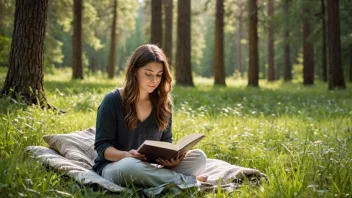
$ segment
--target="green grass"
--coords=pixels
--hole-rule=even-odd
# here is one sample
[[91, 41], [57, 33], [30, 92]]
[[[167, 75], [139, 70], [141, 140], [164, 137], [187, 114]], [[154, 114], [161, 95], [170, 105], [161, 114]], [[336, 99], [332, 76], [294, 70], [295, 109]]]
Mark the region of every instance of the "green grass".
[[[174, 103], [173, 130], [174, 140], [178, 140], [186, 134], [197, 132], [206, 134], [206, 138], [199, 143], [198, 147], [204, 150], [209, 157], [221, 159], [245, 167], [255, 168], [268, 175], [269, 183], [264, 183], [259, 187], [245, 186], [231, 194], [225, 192], [196, 194], [195, 197], [347, 197], [352, 195], [352, 84], [348, 84], [347, 90], [328, 91], [326, 83], [318, 82], [313, 87], [305, 87], [298, 83], [284, 83], [280, 82], [270, 83], [260, 81], [261, 89], [246, 88], [246, 80], [227, 79], [227, 87], [212, 87], [213, 79], [195, 78], [196, 88], [174, 87], [173, 94]], [[64, 133], [84, 129], [95, 125], [96, 110], [105, 94], [123, 82], [122, 77], [112, 80], [107, 80], [104, 75], [90, 76], [82, 81], [72, 81], [70, 70], [58, 70], [53, 74], [46, 74], [45, 79], [45, 92], [50, 103], [68, 112], [62, 115], [32, 107], [6, 99], [0, 99], [0, 194], [6, 197], [88, 197], [117, 196], [102, 189], [83, 186], [63, 174], [44, 167], [25, 153], [24, 148], [30, 145], [48, 146], [42, 139], [43, 134]], [[3, 83], [6, 75], [6, 69], [0, 67], [0, 82]], [[179, 197], [191, 195], [186, 192]]]

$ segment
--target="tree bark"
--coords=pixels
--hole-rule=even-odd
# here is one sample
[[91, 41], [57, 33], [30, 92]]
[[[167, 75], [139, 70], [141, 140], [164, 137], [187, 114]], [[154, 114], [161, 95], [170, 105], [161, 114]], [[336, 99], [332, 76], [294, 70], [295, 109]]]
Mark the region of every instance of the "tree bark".
[[73, 60], [72, 67], [72, 78], [75, 79], [83, 79], [83, 75], [82, 56], [82, 19], [83, 7], [82, 0], [74, 0], [73, 12], [74, 14], [73, 32], [72, 45], [72, 62]]
[[248, 86], [258, 87], [260, 85], [258, 84], [259, 78], [259, 71], [258, 60], [259, 62], [258, 53], [258, 41], [257, 28], [257, 24], [258, 20], [257, 15], [258, 8], [257, 7], [257, 1], [255, 0], [250, 0], [248, 1], [249, 5], [249, 53], [248, 76]]
[[44, 44], [46, 27], [48, 0], [34, 0], [30, 1], [26, 0], [16, 0], [16, 6], [14, 24], [14, 28], [12, 38], [11, 49], [9, 59], [9, 67], [7, 75], [1, 91], [1, 95], [9, 95], [13, 98], [17, 99], [18, 94], [28, 104], [38, 104], [45, 107], [47, 103], [45, 96], [43, 82], [44, 75], [43, 72], [44, 50]]
[[114, 0], [113, 11], [113, 19], [111, 33], [110, 53], [109, 60], [109, 65], [108, 78], [111, 79], [113, 78], [115, 73], [116, 55], [116, 29], [117, 11], [117, 0]]
[[268, 76], [268, 81], [274, 81], [275, 79], [275, 74], [274, 55], [274, 26], [272, 20], [272, 19], [274, 12], [274, 4], [273, 0], [268, 0], [268, 8], [267, 10], [268, 16], [271, 20], [268, 29], [268, 72], [267, 70]]
[[327, 82], [327, 55], [326, 38], [326, 26], [325, 13], [325, 9], [324, 0], [321, 0], [322, 19], [322, 80], [325, 82]]
[[327, 0], [328, 22], [328, 38], [329, 60], [329, 79], [328, 77], [329, 90], [337, 88], [346, 88], [342, 66], [341, 57], [341, 50], [340, 29], [339, 6], [339, 0]]
[[151, 10], [152, 14], [151, 21], [151, 43], [154, 44], [159, 45], [157, 46], [162, 47], [162, 0], [152, 0], [152, 5]]
[[308, 38], [311, 33], [311, 25], [309, 21], [310, 12], [309, 8], [304, 8], [303, 13], [304, 14], [303, 21], [303, 80], [304, 80], [303, 84], [306, 85], [313, 85], [314, 83], [314, 52], [313, 43], [309, 41], [308, 42]]
[[216, 23], [214, 51], [214, 64], [213, 62], [214, 68], [214, 80], [215, 78], [214, 84], [217, 85], [226, 85], [225, 80], [224, 56], [224, 43], [223, 45], [224, 39], [224, 32], [223, 28], [224, 24], [224, 16], [223, 18], [224, 12], [224, 4], [223, 0], [217, 0], [216, 3]]
[[168, 57], [169, 64], [171, 67], [172, 63], [172, 41], [173, 23], [173, 0], [164, 0], [165, 19], [165, 25], [164, 36], [165, 36], [163, 44], [164, 51], [167, 57]]
[[284, 50], [284, 67], [283, 71], [284, 81], [291, 81], [292, 79], [292, 75], [291, 71], [292, 69], [290, 57], [290, 53], [289, 36], [290, 35], [289, 28], [289, 15], [290, 11], [289, 6], [290, 0], [285, 0], [283, 6], [283, 7], [285, 14], [285, 26], [284, 37], [285, 41]]
[[178, 9], [177, 32], [177, 41], [176, 64], [176, 84], [186, 86], [194, 86], [192, 77], [191, 58], [190, 59], [191, 51], [191, 45], [190, 38], [191, 40], [190, 17], [190, 13], [191, 7], [190, 0], [178, 0]]

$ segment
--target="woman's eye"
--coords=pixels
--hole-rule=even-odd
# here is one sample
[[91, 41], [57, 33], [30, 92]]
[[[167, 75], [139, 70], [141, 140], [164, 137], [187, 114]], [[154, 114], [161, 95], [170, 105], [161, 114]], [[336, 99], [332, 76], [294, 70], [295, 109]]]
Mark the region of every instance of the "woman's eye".
[[159, 77], [159, 78], [163, 76], [159, 74], [156, 76]]
[[151, 76], [151, 74], [146, 74], [148, 73], [144, 74], [147, 76]]

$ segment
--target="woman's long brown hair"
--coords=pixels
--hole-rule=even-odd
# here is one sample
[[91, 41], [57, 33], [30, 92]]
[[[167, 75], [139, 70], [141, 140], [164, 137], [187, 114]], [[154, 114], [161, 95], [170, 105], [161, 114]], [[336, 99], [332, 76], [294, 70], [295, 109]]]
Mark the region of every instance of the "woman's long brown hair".
[[162, 50], [158, 46], [150, 44], [146, 44], [139, 47], [135, 50], [129, 59], [126, 66], [126, 73], [124, 87], [124, 93], [122, 98], [123, 102], [123, 108], [125, 117], [124, 121], [127, 127], [132, 130], [136, 128], [138, 120], [136, 107], [136, 103], [139, 96], [139, 88], [137, 78], [137, 70], [142, 67], [149, 63], [154, 62], [161, 63], [163, 66], [163, 71], [160, 84], [150, 95], [150, 98], [153, 110], [153, 115], [160, 131], [164, 131], [167, 127], [172, 111], [172, 101], [170, 95], [171, 89], [172, 77], [169, 69], [169, 65], [166, 57]]

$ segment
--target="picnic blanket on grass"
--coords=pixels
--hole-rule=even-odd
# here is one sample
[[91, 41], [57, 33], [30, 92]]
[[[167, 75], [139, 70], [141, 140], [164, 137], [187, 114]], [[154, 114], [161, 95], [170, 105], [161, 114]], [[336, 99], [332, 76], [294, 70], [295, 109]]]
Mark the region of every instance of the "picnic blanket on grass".
[[[94, 160], [97, 154], [93, 147], [95, 136], [95, 128], [91, 128], [81, 131], [77, 131], [65, 134], [59, 134], [47, 135], [42, 138], [48, 143], [50, 148], [39, 146], [30, 146], [26, 147], [26, 151], [31, 151], [31, 154], [43, 164], [51, 167], [66, 174], [82, 184], [87, 185], [97, 185], [106, 189], [112, 192], [126, 192], [132, 194], [136, 193], [136, 189], [133, 190], [115, 184], [105, 179], [92, 170], [92, 166], [94, 165]], [[224, 161], [215, 159], [207, 159], [205, 171], [201, 174], [209, 175], [207, 182], [197, 183], [190, 185], [184, 185], [166, 184], [152, 188], [137, 189], [146, 195], [151, 196], [159, 194], [166, 190], [171, 191], [175, 194], [179, 193], [184, 189], [194, 187], [204, 191], [216, 191], [219, 187], [230, 192], [241, 186], [242, 180], [246, 178], [254, 185], [258, 185], [263, 178], [266, 179], [266, 175], [255, 169], [247, 168], [230, 164]]]

